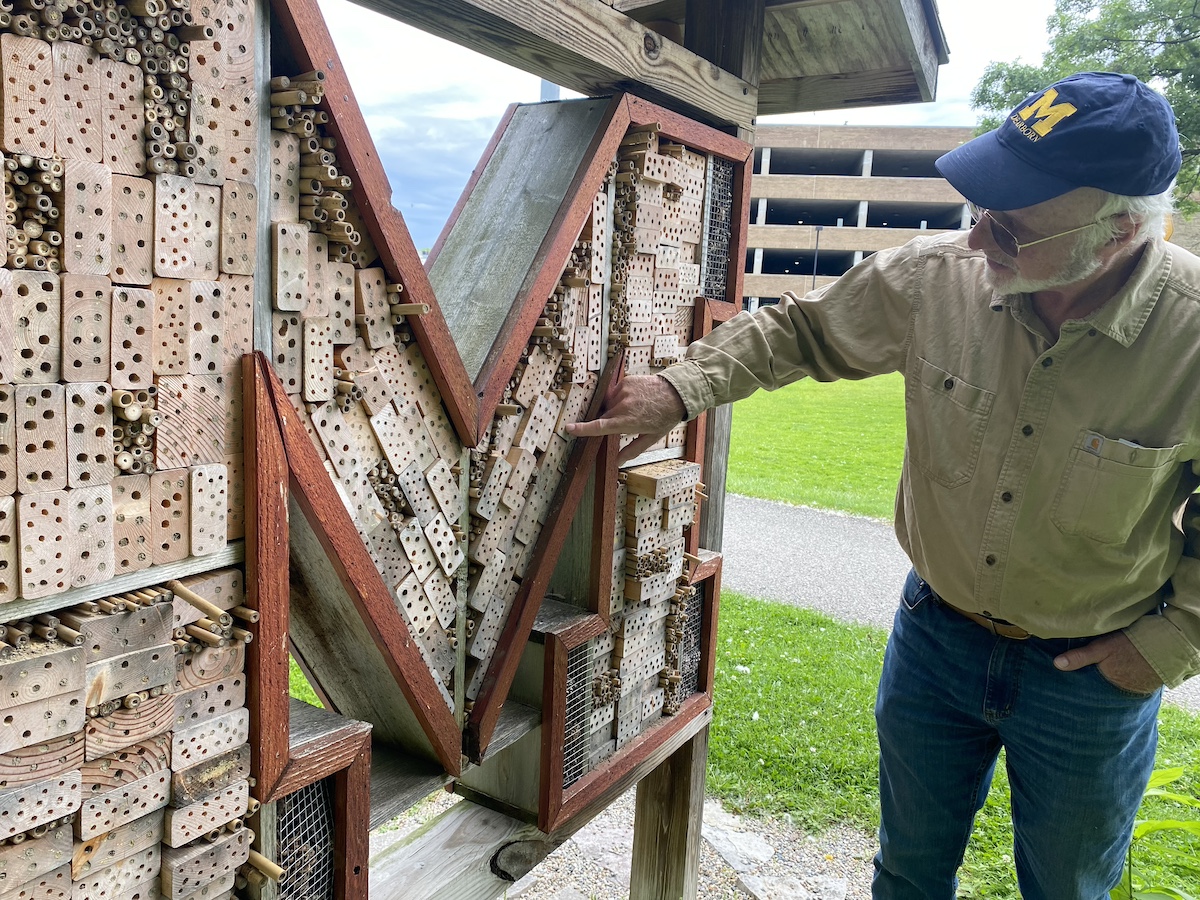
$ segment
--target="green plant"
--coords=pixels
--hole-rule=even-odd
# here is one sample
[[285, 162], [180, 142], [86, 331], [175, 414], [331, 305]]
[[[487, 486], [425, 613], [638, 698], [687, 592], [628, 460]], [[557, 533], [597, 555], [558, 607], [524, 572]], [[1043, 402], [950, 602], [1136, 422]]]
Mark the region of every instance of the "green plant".
[[[1200, 857], [1196, 855], [1195, 839], [1200, 837], [1200, 821], [1154, 818], [1144, 818], [1136, 821], [1121, 883], [1109, 893], [1111, 900], [1149, 900], [1156, 897], [1165, 900], [1194, 900], [1195, 895], [1187, 893], [1180, 887], [1157, 882], [1157, 878], [1190, 876], [1192, 884], [1200, 877]], [[1164, 790], [1165, 786], [1175, 783], [1184, 778], [1186, 771], [1182, 766], [1154, 771], [1143, 799], [1143, 812], [1149, 802], [1155, 799], [1200, 810], [1200, 797]], [[1167, 872], [1158, 866], [1148, 871], [1139, 868], [1139, 862], [1144, 853], [1152, 849], [1159, 858], [1168, 862], [1173, 872]], [[1182, 835], [1192, 849], [1189, 853], [1160, 839], [1167, 834]], [[1155, 883], [1148, 883], [1148, 878], [1153, 879]], [[1158, 839], [1150, 840], [1152, 834]]]

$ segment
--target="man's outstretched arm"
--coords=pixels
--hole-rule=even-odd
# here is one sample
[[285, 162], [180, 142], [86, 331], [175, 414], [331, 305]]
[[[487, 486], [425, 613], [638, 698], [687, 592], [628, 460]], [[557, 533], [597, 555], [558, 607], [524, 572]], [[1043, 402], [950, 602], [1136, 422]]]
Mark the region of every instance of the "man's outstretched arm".
[[638, 435], [636, 439], [623, 449], [619, 457], [622, 462], [633, 458], [658, 440], [687, 417], [687, 411], [679, 393], [666, 379], [656, 375], [626, 377], [612, 384], [604, 398], [599, 415], [591, 421], [567, 424], [568, 433], [575, 437], [587, 437], [612, 434]]

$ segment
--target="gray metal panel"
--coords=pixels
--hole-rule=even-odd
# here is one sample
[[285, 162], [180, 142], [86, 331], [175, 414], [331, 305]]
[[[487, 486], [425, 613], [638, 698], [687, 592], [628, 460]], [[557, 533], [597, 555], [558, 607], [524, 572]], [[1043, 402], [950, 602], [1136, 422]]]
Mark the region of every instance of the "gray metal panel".
[[519, 294], [545, 238], [609, 106], [608, 98], [522, 105], [517, 110], [430, 269], [429, 277], [440, 306], [472, 382], [476, 380]]

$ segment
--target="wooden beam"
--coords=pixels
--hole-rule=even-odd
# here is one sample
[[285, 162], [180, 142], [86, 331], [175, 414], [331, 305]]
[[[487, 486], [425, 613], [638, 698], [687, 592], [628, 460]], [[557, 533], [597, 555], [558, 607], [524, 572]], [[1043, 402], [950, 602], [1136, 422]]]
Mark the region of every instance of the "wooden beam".
[[653, 101], [719, 126], [749, 127], [756, 114], [757, 97], [754, 85], [717, 67], [701, 57], [650, 30], [600, 0], [356, 0], [362, 5], [591, 97], [627, 90], [631, 86]]
[[334, 860], [334, 900], [367, 900], [369, 893], [369, 880], [368, 876], [370, 833], [369, 829], [370, 807], [371, 742], [368, 735], [359, 745], [350, 758], [350, 764], [338, 771], [334, 777], [334, 829], [335, 833]]
[[765, 0], [688, 0], [686, 12], [684, 42], [686, 47], [719, 67], [756, 86], [759, 81], [765, 14]]
[[697, 896], [699, 863], [709, 727], [705, 725], [696, 735], [638, 783], [636, 798], [632, 868], [630, 879], [630, 900], [691, 900]]

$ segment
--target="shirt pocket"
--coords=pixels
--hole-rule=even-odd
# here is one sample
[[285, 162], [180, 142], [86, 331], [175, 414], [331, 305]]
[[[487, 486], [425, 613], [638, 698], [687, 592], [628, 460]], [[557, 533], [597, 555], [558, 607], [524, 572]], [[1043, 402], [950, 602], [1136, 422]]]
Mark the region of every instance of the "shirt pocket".
[[1162, 448], [1146, 447], [1108, 438], [1091, 431], [1082, 430], [1072, 448], [1051, 511], [1051, 520], [1059, 530], [1067, 534], [1086, 537], [1101, 543], [1117, 544], [1126, 541], [1164, 483], [1179, 472], [1176, 462], [1181, 452], [1182, 444]]
[[910, 378], [907, 388], [909, 409], [908, 450], [913, 463], [927, 476], [945, 487], [954, 488], [969, 482], [973, 475], [995, 398], [994, 393], [973, 385], [918, 356], [914, 376]]

